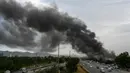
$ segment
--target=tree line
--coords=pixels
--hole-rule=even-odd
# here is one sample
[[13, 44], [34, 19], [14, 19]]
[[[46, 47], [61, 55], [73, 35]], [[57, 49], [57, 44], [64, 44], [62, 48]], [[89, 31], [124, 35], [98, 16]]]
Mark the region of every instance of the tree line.
[[[57, 62], [58, 58], [56, 57], [51, 56], [43, 57], [16, 57], [18, 56], [14, 57], [6, 57], [2, 56], [4, 57], [0, 57], [0, 73], [6, 70], [9, 70], [14, 71], [18, 70], [23, 67], [26, 67], [39, 64], [47, 64], [53, 62]], [[65, 56], [61, 57], [60, 56], [59, 62], [62, 63], [68, 60], [69, 57], [63, 57]]]

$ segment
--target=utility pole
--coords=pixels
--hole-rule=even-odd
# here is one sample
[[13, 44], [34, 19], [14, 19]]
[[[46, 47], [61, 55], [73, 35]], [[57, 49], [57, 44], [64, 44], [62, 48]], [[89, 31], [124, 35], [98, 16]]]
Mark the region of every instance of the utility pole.
[[9, 57], [12, 57], [12, 52], [10, 52]]
[[59, 43], [58, 46], [58, 73], [60, 73], [59, 64], [59, 55], [60, 51], [59, 53], [60, 45]]
[[69, 59], [71, 56], [71, 51], [69, 51]]

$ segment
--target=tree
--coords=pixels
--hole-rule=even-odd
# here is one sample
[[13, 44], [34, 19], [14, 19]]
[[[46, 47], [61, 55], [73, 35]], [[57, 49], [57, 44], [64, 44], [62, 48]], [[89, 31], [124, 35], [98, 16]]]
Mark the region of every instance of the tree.
[[77, 58], [70, 58], [67, 63], [66, 66], [68, 73], [72, 73], [76, 71], [77, 69], [77, 64], [79, 63], [79, 59]]
[[119, 67], [124, 68], [128, 68], [129, 67], [130, 69], [130, 57], [128, 52], [124, 52], [120, 54], [116, 57], [115, 61]]

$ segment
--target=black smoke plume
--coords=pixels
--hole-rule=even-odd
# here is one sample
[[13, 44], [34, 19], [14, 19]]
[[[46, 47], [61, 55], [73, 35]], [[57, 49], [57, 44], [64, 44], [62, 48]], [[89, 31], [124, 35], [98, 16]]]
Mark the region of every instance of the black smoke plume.
[[20, 26], [17, 26], [15, 22], [13, 20], [9, 20], [7, 21], [8, 20], [4, 20], [0, 19], [3, 21], [0, 21], [1, 22], [0, 25], [0, 44], [4, 44], [10, 46], [11, 47], [20, 46], [27, 47], [28, 45], [32, 46], [36, 46], [36, 42], [35, 44], [33, 40], [34, 38], [35, 35], [36, 37], [36, 32], [35, 32], [30, 29], [29, 29], [22, 24], [17, 22], [17, 24]]
[[17, 20], [23, 18], [24, 15], [26, 11], [21, 5], [21, 4], [18, 3], [13, 0], [0, 0], [0, 13], [2, 13], [5, 17], [6, 18], [14, 18], [12, 19]]
[[[102, 47], [102, 43], [94, 38], [96, 38], [96, 37], [95, 33], [88, 30], [86, 24], [81, 20], [77, 18], [69, 16], [67, 13], [59, 12], [58, 9], [57, 9], [53, 7], [48, 7], [41, 9], [43, 8], [38, 8], [34, 6], [31, 6], [30, 8], [26, 6], [22, 6], [22, 5], [13, 0], [1, 0], [0, 3], [0, 12], [4, 18], [4, 19], [8, 21], [9, 20], [16, 22], [21, 21], [25, 27], [29, 29], [30, 27], [37, 30], [42, 33], [45, 33], [44, 37], [42, 37], [41, 44], [43, 49], [41, 50], [44, 51], [45, 51], [45, 48], [48, 51], [54, 50], [51, 48], [55, 48], [58, 44], [62, 42], [71, 43], [74, 50], [80, 51], [87, 54], [87, 53], [91, 52], [95, 54], [103, 54], [104, 50], [106, 50]], [[28, 32], [29, 35], [25, 34], [23, 34], [19, 37], [26, 38], [28, 39], [23, 39], [27, 41], [27, 43], [20, 44], [19, 45], [19, 41], [15, 41], [17, 42], [18, 42], [17, 45], [22, 46], [26, 45], [31, 46], [32, 43], [31, 42], [32, 38], [28, 38], [33, 36], [31, 31]], [[21, 26], [16, 24], [17, 27], [21, 27]], [[1, 31], [1, 34], [3, 34], [3, 31]], [[23, 32], [21, 29], [21, 33]], [[13, 38], [8, 38], [11, 39]], [[14, 42], [9, 42], [12, 43]], [[14, 27], [13, 29], [15, 29]], [[13, 32], [12, 34], [14, 34]], [[16, 40], [12, 40], [14, 41]], [[3, 42], [2, 40], [1, 42]], [[24, 40], [23, 42], [25, 42]], [[25, 37], [26, 36], [28, 37]]]

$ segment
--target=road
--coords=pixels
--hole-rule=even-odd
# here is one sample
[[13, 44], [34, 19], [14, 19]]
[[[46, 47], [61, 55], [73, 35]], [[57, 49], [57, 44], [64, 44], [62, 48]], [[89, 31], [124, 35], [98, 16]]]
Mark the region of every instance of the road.
[[[27, 73], [36, 73], [32, 70], [27, 70]], [[12, 73], [22, 73], [22, 71], [20, 70], [18, 71]]]
[[[27, 69], [27, 73], [34, 73], [38, 71], [42, 71], [43, 70], [52, 68], [54, 64], [50, 64], [46, 66], [36, 67], [38, 68]], [[66, 63], [62, 63], [59, 65], [60, 67], [65, 66]], [[18, 71], [12, 73], [22, 73], [22, 71], [20, 70]], [[56, 64], [56, 66], [57, 66], [57, 65]]]
[[[27, 68], [27, 73], [34, 73], [41, 70], [48, 69], [54, 65], [55, 64], [57, 63], [50, 63], [52, 64], [40, 65], [39, 65], [36, 67]], [[22, 73], [22, 70], [17, 70], [19, 71], [12, 72], [15, 73]]]
[[[50, 64], [47, 66], [42, 66], [30, 68], [27, 69], [27, 73], [34, 73], [38, 71], [48, 69], [52, 67], [53, 65], [52, 63], [50, 66]], [[12, 72], [15, 73], [22, 73], [22, 70], [17, 70], [19, 71]]]
[[[81, 64], [91, 73], [101, 73], [99, 68], [98, 70], [97, 67], [98, 66], [100, 68], [102, 68], [106, 65], [95, 62], [93, 62], [89, 63], [88, 61], [81, 61]], [[117, 69], [115, 69], [110, 72], [106, 69], [105, 68], [105, 73], [130, 73], [130, 72], [124, 71]]]

